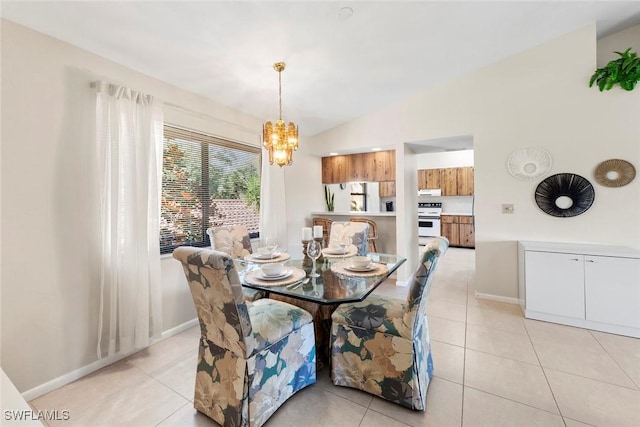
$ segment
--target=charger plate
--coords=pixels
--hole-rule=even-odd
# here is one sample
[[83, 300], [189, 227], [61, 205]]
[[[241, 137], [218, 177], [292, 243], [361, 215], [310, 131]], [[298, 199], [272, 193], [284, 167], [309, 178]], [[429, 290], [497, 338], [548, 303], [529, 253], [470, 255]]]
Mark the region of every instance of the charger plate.
[[328, 248], [323, 249], [322, 251], [322, 255], [327, 258], [339, 258], [348, 257], [356, 255], [358, 251], [356, 247], [353, 245], [349, 245], [345, 253], [332, 253], [332, 251]]
[[291, 267], [292, 273], [290, 276], [286, 277], [281, 280], [263, 280], [259, 277], [263, 274], [260, 269], [253, 270], [247, 273], [244, 277], [244, 281], [249, 284], [259, 286], [282, 286], [294, 283], [302, 279], [306, 276], [306, 272], [299, 268]]
[[291, 258], [290, 254], [286, 252], [282, 252], [277, 257], [271, 258], [260, 258], [256, 257], [252, 254], [249, 254], [244, 257], [245, 261], [253, 263], [265, 263], [282, 262], [287, 260]]
[[384, 275], [388, 273], [388, 267], [384, 264], [377, 263], [373, 263], [374, 268], [371, 270], [358, 272], [346, 269], [350, 264], [350, 260], [344, 260], [346, 261], [337, 262], [331, 265], [331, 271], [337, 274], [345, 276], [356, 277], [372, 277]]

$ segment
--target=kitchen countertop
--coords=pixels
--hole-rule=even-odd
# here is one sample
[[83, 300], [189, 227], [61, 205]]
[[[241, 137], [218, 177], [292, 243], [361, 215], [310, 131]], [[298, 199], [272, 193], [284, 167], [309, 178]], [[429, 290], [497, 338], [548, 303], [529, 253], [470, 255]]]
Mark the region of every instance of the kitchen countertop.
[[473, 216], [473, 214], [471, 213], [449, 212], [442, 212], [441, 215], [452, 216]]

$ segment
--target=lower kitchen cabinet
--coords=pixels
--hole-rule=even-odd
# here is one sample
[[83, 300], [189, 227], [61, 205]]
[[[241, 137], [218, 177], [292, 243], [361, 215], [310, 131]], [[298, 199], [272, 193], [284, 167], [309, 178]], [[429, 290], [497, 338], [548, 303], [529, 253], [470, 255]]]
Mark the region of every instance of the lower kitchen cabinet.
[[640, 251], [625, 248], [594, 245], [583, 245], [536, 242], [519, 242], [518, 247], [519, 269], [519, 298], [526, 317], [636, 337], [640, 337]]
[[473, 220], [473, 216], [459, 215], [441, 215], [441, 235], [447, 238], [449, 241], [450, 246], [454, 246], [467, 247], [471, 248], [475, 247], [475, 241]]

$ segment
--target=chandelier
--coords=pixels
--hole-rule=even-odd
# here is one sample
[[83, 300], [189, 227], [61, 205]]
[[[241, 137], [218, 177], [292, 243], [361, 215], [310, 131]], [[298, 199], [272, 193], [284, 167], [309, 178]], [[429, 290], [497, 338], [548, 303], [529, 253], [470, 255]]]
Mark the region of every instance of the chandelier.
[[297, 150], [298, 146], [298, 129], [294, 122], [289, 122], [286, 126], [282, 118], [281, 79], [281, 74], [286, 65], [284, 62], [276, 62], [273, 67], [278, 73], [279, 77], [279, 117], [274, 126], [270, 120], [266, 122], [263, 127], [263, 143], [269, 154], [269, 162], [272, 166], [275, 162], [279, 166], [292, 165], [293, 161], [293, 151]]

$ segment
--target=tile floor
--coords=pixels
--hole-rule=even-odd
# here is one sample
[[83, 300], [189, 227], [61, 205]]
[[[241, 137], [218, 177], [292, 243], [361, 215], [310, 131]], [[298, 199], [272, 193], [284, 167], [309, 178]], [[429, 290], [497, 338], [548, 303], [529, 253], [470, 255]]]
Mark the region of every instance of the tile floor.
[[[474, 254], [473, 250], [450, 248], [437, 273], [429, 299], [428, 312], [435, 366], [435, 376], [430, 386], [426, 412], [414, 412], [356, 390], [332, 386], [327, 370], [319, 371], [318, 383], [301, 391], [284, 404], [268, 422], [269, 426], [367, 426], [571, 426], [640, 426], [640, 340], [626, 337], [524, 319], [518, 306], [473, 298]], [[72, 418], [63, 424], [78, 426], [215, 426], [213, 422], [196, 412], [192, 405], [197, 346], [199, 330], [192, 328], [80, 380], [29, 402], [37, 410], [69, 409]], [[402, 295], [405, 289], [390, 284], [379, 287], [379, 293]]]

